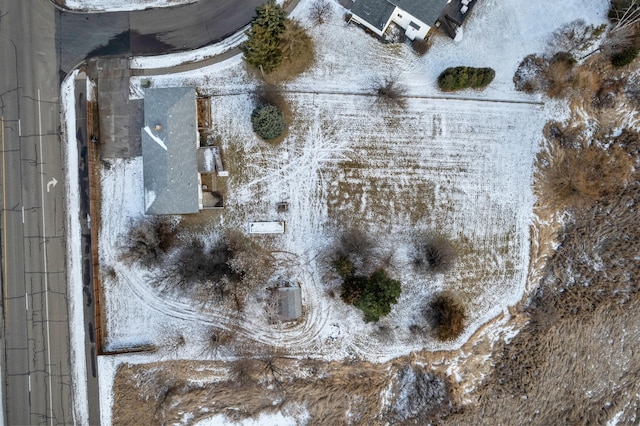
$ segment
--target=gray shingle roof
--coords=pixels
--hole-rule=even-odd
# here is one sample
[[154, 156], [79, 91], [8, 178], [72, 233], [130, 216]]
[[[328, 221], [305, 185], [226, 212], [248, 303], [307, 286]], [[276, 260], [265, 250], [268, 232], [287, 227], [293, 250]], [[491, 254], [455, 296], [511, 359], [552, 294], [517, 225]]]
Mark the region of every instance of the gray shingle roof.
[[353, 14], [359, 16], [378, 29], [383, 30], [385, 25], [395, 10], [395, 6], [410, 14], [430, 26], [433, 26], [443, 11], [449, 0], [356, 0], [351, 9]]
[[180, 214], [197, 213], [199, 209], [199, 190], [196, 153], [198, 137], [197, 128], [196, 97], [195, 89], [188, 87], [149, 89], [145, 90], [144, 109], [144, 126], [141, 131], [142, 140], [143, 172], [145, 195], [145, 213], [150, 214]]
[[373, 26], [381, 31], [383, 30], [388, 21], [395, 9], [395, 6], [386, 0], [356, 0], [351, 9], [352, 13], [360, 17]]
[[283, 321], [288, 321], [295, 320], [302, 315], [302, 310], [301, 289], [298, 285], [294, 287], [282, 287], [278, 288], [279, 302], [279, 313]]
[[443, 11], [449, 0], [388, 0], [399, 8], [407, 12], [413, 16], [419, 19], [426, 24], [432, 27]]

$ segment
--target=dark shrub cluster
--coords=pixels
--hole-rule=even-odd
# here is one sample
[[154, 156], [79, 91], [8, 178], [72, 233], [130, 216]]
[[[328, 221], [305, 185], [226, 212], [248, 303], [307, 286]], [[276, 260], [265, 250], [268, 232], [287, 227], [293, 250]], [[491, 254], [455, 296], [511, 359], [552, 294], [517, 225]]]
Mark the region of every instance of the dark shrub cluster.
[[455, 246], [446, 238], [442, 236], [435, 236], [429, 235], [417, 241], [415, 249], [414, 262], [415, 267], [420, 270], [440, 273], [449, 270], [454, 264], [457, 257], [457, 252]]
[[418, 56], [422, 56], [426, 54], [429, 48], [429, 44], [428, 40], [416, 38], [412, 43], [412, 47]]
[[251, 116], [252, 123], [254, 132], [265, 140], [272, 140], [277, 138], [283, 134], [286, 128], [286, 124], [283, 112], [273, 105], [264, 105], [254, 109]]
[[147, 267], [151, 267], [159, 264], [163, 261], [165, 256], [176, 243], [177, 237], [177, 231], [175, 223], [169, 218], [165, 216], [155, 216], [150, 218], [146, 217], [135, 223], [129, 230], [127, 244], [121, 256], [123, 260], [131, 263], [135, 262]]
[[460, 66], [458, 67], [451, 67], [444, 70], [438, 78], [438, 85], [441, 90], [446, 91], [454, 91], [469, 88], [473, 88], [478, 89], [486, 87], [495, 78], [495, 71], [490, 68], [476, 68]]
[[446, 293], [441, 293], [434, 298], [424, 310], [423, 314], [428, 321], [432, 326], [438, 339], [443, 341], [452, 340], [458, 337], [464, 330], [466, 318], [466, 311], [464, 305], [453, 296]]
[[627, 65], [634, 61], [637, 56], [639, 52], [638, 48], [634, 47], [630, 47], [622, 51], [614, 54], [613, 54], [611, 58], [611, 62], [613, 66], [618, 67], [622, 67]]

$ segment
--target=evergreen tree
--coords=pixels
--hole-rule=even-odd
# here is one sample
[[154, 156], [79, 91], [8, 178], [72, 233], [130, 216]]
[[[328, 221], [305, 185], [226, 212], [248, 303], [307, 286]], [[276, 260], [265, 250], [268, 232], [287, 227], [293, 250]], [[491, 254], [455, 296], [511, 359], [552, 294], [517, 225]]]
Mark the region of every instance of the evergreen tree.
[[284, 118], [284, 114], [276, 107], [272, 105], [267, 105], [254, 109], [251, 118], [254, 131], [261, 137], [266, 140], [272, 140], [277, 138], [283, 134], [286, 127], [286, 123]]
[[391, 310], [391, 305], [396, 304], [401, 293], [401, 285], [400, 281], [395, 280], [388, 276], [385, 270], [381, 268], [372, 273], [370, 277], [359, 275], [353, 275], [346, 277], [343, 283], [341, 297], [346, 303], [350, 303], [363, 311], [365, 322], [377, 322], [381, 316], [389, 314]]
[[287, 19], [285, 10], [273, 0], [269, 0], [265, 5], [256, 8], [256, 15], [252, 21], [250, 29], [246, 32], [248, 39], [240, 47], [246, 61], [257, 68], [261, 68], [263, 72], [268, 73], [276, 69], [282, 61], [283, 55], [280, 45], [280, 35], [284, 32]]

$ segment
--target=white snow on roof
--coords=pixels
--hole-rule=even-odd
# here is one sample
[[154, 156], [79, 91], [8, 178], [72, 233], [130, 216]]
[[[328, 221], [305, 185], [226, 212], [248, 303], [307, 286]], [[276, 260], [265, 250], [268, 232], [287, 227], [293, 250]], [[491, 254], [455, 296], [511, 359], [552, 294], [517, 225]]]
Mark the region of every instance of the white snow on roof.
[[249, 222], [249, 233], [254, 234], [279, 234], [285, 232], [285, 223], [280, 221], [281, 222]]
[[161, 140], [158, 136], [154, 135], [150, 128], [147, 126], [145, 126], [144, 129], [147, 134], [161, 147], [167, 152], [168, 148], [162, 139]]
[[214, 169], [214, 159], [213, 150], [211, 149], [205, 149], [203, 153], [205, 169], [209, 171], [213, 171]]

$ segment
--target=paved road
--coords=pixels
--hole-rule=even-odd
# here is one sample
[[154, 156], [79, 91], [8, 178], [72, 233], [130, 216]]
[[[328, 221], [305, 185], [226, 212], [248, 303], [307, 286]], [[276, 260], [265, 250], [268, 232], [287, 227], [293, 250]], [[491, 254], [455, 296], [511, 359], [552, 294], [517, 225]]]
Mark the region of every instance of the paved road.
[[248, 24], [255, 13], [255, 8], [267, 0], [201, 0], [195, 3], [173, 8], [131, 12], [121, 12], [94, 14], [82, 14], [60, 11], [56, 12], [57, 30], [56, 39], [59, 52], [61, 69], [66, 73], [89, 56], [104, 55], [157, 54], [194, 49], [222, 39]]
[[0, 0], [0, 49], [3, 59], [0, 63], [0, 112], [3, 118], [2, 178], [0, 182], [2, 191], [2, 257], [3, 332], [4, 406], [6, 423], [10, 425], [60, 424], [73, 422], [69, 352], [69, 334], [65, 269], [64, 219], [62, 153], [59, 138], [59, 102], [55, 42], [55, 12], [46, 0]]
[[[68, 303], [65, 264], [64, 206], [63, 199], [64, 184], [63, 155], [60, 141], [59, 84], [65, 74], [88, 56], [100, 54], [160, 53], [199, 47], [222, 38], [247, 24], [253, 15], [255, 7], [265, 0], [203, 0], [193, 5], [168, 10], [90, 15], [69, 13], [54, 9], [49, 0], [0, 0], [0, 51], [3, 59], [0, 63], [1, 168], [0, 185], [2, 204], [0, 226], [2, 325], [0, 338], [4, 415], [0, 422], [8, 425], [74, 424], [73, 399], [71, 385]], [[86, 339], [91, 424], [97, 423], [98, 401], [91, 337], [89, 332]], [[87, 140], [80, 113], [77, 137]], [[86, 325], [92, 320], [90, 309], [85, 309]], [[78, 99], [78, 108], [84, 104]]]

